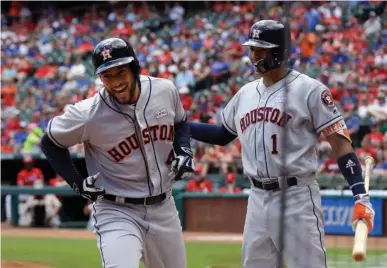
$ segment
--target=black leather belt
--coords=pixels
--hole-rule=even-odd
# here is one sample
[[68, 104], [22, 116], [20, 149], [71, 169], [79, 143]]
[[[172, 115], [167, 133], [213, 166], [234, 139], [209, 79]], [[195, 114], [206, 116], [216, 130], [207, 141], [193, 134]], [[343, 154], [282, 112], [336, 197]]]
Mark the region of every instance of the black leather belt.
[[[254, 179], [252, 179], [253, 185], [257, 188], [264, 189], [262, 190], [273, 191], [281, 189], [278, 181], [266, 182], [261, 182]], [[286, 179], [287, 185], [289, 187], [297, 185], [297, 178], [295, 177], [290, 177]]]
[[151, 196], [143, 198], [134, 198], [120, 197], [113, 195], [106, 194], [104, 195], [104, 199], [119, 203], [120, 203], [141, 204], [146, 206], [155, 205], [160, 203], [166, 199], [166, 193], [162, 193], [162, 194], [155, 196]]

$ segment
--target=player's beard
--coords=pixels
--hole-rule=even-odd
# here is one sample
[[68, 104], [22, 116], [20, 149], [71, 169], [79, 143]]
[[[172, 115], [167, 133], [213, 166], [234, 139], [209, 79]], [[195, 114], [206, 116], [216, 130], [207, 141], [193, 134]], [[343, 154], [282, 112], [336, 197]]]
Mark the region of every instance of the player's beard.
[[127, 85], [122, 93], [118, 93], [113, 90], [109, 90], [110, 93], [117, 102], [121, 104], [132, 104], [136, 102], [137, 101], [136, 96], [137, 98], [137, 80], [135, 79], [128, 83]]

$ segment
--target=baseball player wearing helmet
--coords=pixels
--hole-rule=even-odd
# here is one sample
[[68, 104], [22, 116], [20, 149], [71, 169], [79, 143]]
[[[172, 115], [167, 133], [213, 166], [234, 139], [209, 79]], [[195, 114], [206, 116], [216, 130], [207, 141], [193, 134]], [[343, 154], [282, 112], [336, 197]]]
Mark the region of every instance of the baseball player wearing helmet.
[[[140, 260], [148, 267], [181, 268], [186, 266], [186, 256], [181, 225], [171, 191], [173, 182], [186, 177], [194, 172], [189, 133], [183, 133], [181, 126], [185, 120], [186, 116], [174, 84], [169, 80], [140, 75], [140, 66], [134, 51], [130, 44], [119, 38], [109, 38], [101, 42], [95, 47], [92, 57], [95, 70], [104, 86], [95, 96], [72, 105], [65, 113], [52, 119], [49, 123], [47, 131], [42, 141], [42, 149], [52, 167], [65, 179], [70, 186], [84, 198], [95, 201], [93, 206], [94, 228], [103, 266], [121, 268], [138, 267]], [[90, 176], [84, 178], [76, 171], [67, 148], [79, 143], [84, 144], [87, 169]]]
[[[243, 268], [265, 268], [280, 267], [277, 262], [280, 243], [279, 231], [281, 212], [280, 207], [281, 189], [286, 187], [285, 238], [284, 258], [289, 268], [319, 268], [328, 267], [324, 239], [323, 213], [319, 188], [315, 176], [318, 167], [317, 157], [315, 148], [320, 135], [325, 136], [334, 151], [338, 164], [354, 195], [354, 204], [353, 222], [354, 226], [360, 219], [366, 221], [371, 232], [373, 225], [374, 211], [365, 190], [360, 163], [351, 146], [351, 141], [342, 116], [334, 103], [328, 88], [320, 82], [294, 70], [290, 70], [286, 67], [290, 48], [290, 33], [284, 25], [279, 22], [270, 20], [263, 20], [256, 23], [251, 27], [248, 40], [244, 45], [248, 47], [250, 60], [260, 78], [243, 86], [233, 97], [222, 112], [222, 125], [218, 126], [189, 122], [191, 134], [194, 139], [212, 144], [225, 145], [238, 137], [242, 146], [242, 159], [244, 170], [252, 185], [248, 201], [247, 215], [245, 221], [242, 255]], [[286, 153], [286, 172], [282, 168], [281, 155]], [[285, 126], [287, 130], [287, 144], [283, 146], [283, 138]], [[288, 99], [286, 95], [285, 86], [288, 90]], [[287, 106], [286, 112], [284, 108], [285, 101]]]

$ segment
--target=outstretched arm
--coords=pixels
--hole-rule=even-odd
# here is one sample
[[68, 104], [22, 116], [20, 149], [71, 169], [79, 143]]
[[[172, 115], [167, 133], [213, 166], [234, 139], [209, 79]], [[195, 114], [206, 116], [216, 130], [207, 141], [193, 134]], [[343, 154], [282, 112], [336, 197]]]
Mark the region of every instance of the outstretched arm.
[[353, 212], [352, 223], [353, 229], [355, 228], [358, 221], [361, 220], [365, 220], [368, 226], [369, 232], [371, 232], [373, 228], [375, 211], [374, 211], [368, 195], [365, 190], [364, 181], [362, 174], [362, 170], [360, 162], [356, 154], [353, 150], [350, 141], [342, 135], [336, 133], [326, 136], [336, 156], [338, 165], [343, 175], [347, 181], [353, 193], [355, 201], [354, 214]]
[[216, 125], [203, 123], [199, 123], [188, 121], [186, 125], [188, 125], [192, 137], [197, 140], [203, 142], [217, 145], [224, 146], [234, 140], [237, 136], [231, 133], [222, 125]]

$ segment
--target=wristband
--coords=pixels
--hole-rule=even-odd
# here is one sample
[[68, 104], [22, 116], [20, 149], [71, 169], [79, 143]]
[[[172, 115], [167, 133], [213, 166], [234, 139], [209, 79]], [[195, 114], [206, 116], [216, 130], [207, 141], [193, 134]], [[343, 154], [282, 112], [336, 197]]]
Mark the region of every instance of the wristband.
[[362, 174], [362, 169], [357, 155], [353, 152], [340, 157], [337, 161], [338, 165], [341, 171], [343, 176], [345, 177], [354, 196], [355, 197], [362, 194], [366, 194], [364, 183], [364, 180]]

